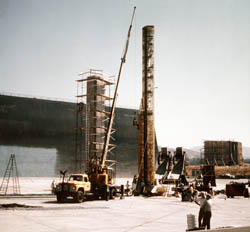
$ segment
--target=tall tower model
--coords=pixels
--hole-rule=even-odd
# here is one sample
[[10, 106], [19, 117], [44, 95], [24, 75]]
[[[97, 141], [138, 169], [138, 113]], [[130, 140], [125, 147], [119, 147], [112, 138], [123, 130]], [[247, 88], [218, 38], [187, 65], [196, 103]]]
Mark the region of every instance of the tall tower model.
[[109, 86], [113, 85], [114, 83], [113, 77], [107, 76], [100, 70], [91, 70], [88, 72], [80, 74], [82, 78], [76, 81], [78, 82], [77, 91], [77, 117], [76, 124], [76, 164], [75, 171], [81, 172], [85, 170], [88, 171], [96, 169], [100, 165], [104, 144], [104, 139], [106, 132], [106, 126], [107, 116], [111, 113], [107, 111], [107, 106], [106, 101], [109, 101], [113, 99], [107, 94], [110, 92]]
[[139, 114], [139, 155], [138, 159], [139, 165], [139, 179], [144, 182], [146, 186], [153, 186], [155, 178], [155, 140], [154, 117], [154, 26], [145, 26], [142, 30], [142, 83], [142, 97], [140, 109]]

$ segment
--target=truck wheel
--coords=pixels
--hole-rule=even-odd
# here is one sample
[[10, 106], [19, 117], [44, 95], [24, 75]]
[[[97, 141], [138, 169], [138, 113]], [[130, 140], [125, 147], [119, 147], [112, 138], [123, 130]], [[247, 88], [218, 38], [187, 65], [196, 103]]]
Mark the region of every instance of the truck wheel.
[[110, 198], [110, 192], [105, 190], [106, 191], [103, 191], [101, 195], [101, 199], [104, 200], [108, 201]]
[[78, 203], [82, 203], [84, 200], [84, 193], [83, 192], [79, 190], [74, 198], [74, 200]]
[[57, 194], [56, 198], [57, 196], [57, 202], [59, 203], [63, 203], [64, 201], [64, 197], [62, 196], [63, 195]]
[[243, 195], [245, 198], [249, 198], [249, 192], [247, 188], [243, 191]]
[[110, 199], [114, 199], [115, 197], [115, 190], [116, 189], [112, 188], [110, 190]]
[[110, 197], [110, 192], [108, 190], [105, 194], [105, 200], [108, 201], [109, 201]]

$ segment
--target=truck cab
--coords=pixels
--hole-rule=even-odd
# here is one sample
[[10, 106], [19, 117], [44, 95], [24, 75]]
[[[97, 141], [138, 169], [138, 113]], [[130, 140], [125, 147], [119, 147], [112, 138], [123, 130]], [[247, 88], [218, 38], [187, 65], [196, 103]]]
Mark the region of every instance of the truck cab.
[[57, 201], [60, 202], [64, 202], [68, 197], [72, 197], [74, 201], [80, 203], [84, 201], [85, 197], [86, 194], [91, 191], [91, 184], [89, 180], [89, 178], [87, 174], [71, 174], [66, 182], [64, 180], [56, 185], [55, 193], [57, 197]]

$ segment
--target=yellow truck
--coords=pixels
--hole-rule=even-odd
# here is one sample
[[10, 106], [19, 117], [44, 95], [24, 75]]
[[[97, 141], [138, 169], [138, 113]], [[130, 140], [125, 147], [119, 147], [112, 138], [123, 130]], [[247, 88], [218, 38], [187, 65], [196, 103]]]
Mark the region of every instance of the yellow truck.
[[68, 181], [64, 181], [64, 177], [63, 180], [63, 181], [57, 184], [55, 189], [55, 193], [57, 198], [57, 201], [61, 203], [65, 201], [68, 197], [72, 197], [74, 201], [80, 203], [84, 201], [86, 194], [88, 194], [90, 192], [91, 188], [91, 184], [90, 182], [87, 174], [73, 174], [69, 177]]
[[121, 198], [123, 198], [124, 190], [124, 185], [118, 186], [114, 184], [114, 179], [112, 175], [112, 170], [107, 171], [105, 168], [102, 173], [90, 173], [89, 175], [85, 173], [83, 174], [71, 174], [66, 182], [65, 179], [65, 175], [66, 171], [60, 172], [63, 176], [62, 181], [57, 184], [55, 188], [54, 193], [57, 197], [57, 201], [60, 203], [64, 202], [68, 198], [73, 198], [74, 202], [81, 203], [86, 199], [99, 199], [106, 200], [113, 199], [119, 194]]

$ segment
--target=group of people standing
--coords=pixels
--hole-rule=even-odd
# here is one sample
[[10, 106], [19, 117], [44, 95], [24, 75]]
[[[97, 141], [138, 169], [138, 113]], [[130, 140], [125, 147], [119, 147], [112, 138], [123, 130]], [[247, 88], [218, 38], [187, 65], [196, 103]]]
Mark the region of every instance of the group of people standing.
[[206, 228], [208, 231], [210, 228], [210, 223], [212, 215], [212, 202], [210, 193], [200, 192], [200, 197], [197, 198], [193, 201], [200, 206], [199, 214], [198, 218], [199, 228]]

